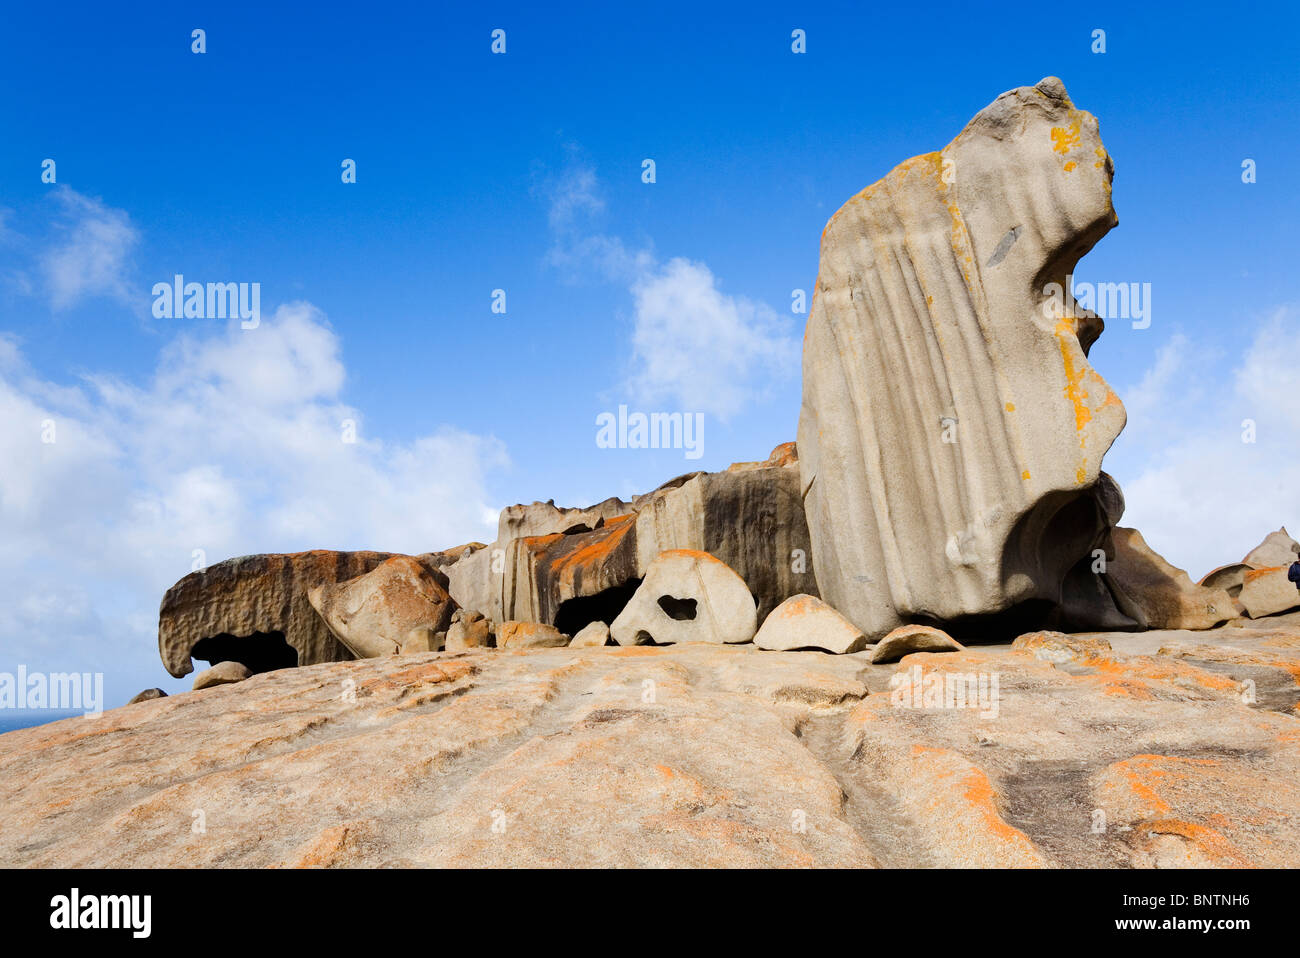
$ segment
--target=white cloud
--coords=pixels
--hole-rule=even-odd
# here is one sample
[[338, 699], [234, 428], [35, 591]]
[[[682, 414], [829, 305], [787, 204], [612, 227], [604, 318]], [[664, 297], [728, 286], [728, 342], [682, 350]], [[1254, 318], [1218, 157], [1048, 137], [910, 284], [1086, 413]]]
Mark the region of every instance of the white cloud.
[[[1130, 421], [1107, 465], [1123, 486], [1127, 507], [1122, 524], [1137, 527], [1152, 546], [1197, 579], [1216, 566], [1238, 561], [1268, 533], [1283, 525], [1300, 534], [1300, 321], [1295, 308], [1281, 308], [1262, 322], [1228, 375], [1220, 371], [1227, 365], [1196, 354], [1184, 337], [1175, 337], [1161, 352], [1139, 387], [1124, 395]], [[1255, 443], [1243, 442], [1244, 419], [1255, 423]]]
[[[190, 571], [193, 550], [202, 549], [209, 564], [233, 555], [318, 548], [371, 548], [416, 554], [494, 535], [495, 517], [484, 489], [488, 471], [507, 464], [500, 442], [449, 428], [404, 443], [367, 438], [363, 414], [338, 399], [345, 375], [338, 339], [312, 305], [283, 305], [255, 330], [242, 330], [236, 321], [216, 335], [185, 335], [163, 350], [151, 381], [139, 386], [108, 377], [89, 377], [72, 387], [57, 386], [34, 375], [13, 339], [0, 337], [0, 488], [0, 649], [32, 667], [103, 668], [113, 676], [128, 671], [135, 684], [162, 676], [154, 642], [157, 608], [165, 588]], [[355, 444], [343, 442], [345, 420], [358, 424]], [[54, 422], [54, 443], [41, 442], [48, 421]]]
[[571, 279], [589, 278], [626, 284], [633, 298], [632, 362], [628, 377], [634, 401], [711, 414], [725, 421], [766, 394], [770, 383], [796, 376], [801, 348], [798, 334], [767, 305], [722, 292], [708, 265], [678, 257], [661, 263], [648, 246], [635, 250], [618, 237], [598, 231], [594, 225], [606, 210], [598, 179], [590, 167], [573, 162], [545, 188], [549, 203], [548, 219], [555, 239], [547, 260]]
[[631, 383], [638, 398], [647, 403], [678, 401], [687, 411], [706, 411], [726, 420], [763, 395], [768, 380], [786, 378], [796, 372], [801, 346], [786, 324], [766, 305], [720, 292], [712, 272], [703, 264], [676, 258], [661, 266], [641, 274], [633, 285], [635, 301], [634, 354], [637, 366]]
[[124, 301], [130, 298], [129, 276], [132, 253], [139, 239], [139, 234], [124, 211], [105, 206], [100, 200], [85, 196], [67, 187], [59, 187], [53, 195], [61, 208], [61, 216], [55, 225], [60, 238], [42, 257], [41, 264], [52, 307], [56, 309], [66, 308], [89, 296], [105, 296]]

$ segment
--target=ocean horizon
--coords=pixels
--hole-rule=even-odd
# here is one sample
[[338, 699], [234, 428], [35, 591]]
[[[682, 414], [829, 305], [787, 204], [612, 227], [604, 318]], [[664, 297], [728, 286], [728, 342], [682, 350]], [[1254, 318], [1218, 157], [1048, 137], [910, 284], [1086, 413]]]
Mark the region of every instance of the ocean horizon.
[[0, 734], [32, 727], [84, 714], [80, 711], [30, 710], [0, 712]]

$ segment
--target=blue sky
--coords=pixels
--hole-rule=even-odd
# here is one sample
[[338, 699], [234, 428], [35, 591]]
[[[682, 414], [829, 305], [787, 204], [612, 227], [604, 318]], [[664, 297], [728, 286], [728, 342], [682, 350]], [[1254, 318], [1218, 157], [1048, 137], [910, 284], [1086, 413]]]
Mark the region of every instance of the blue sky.
[[[790, 311], [792, 289], [812, 290], [821, 228], [841, 203], [908, 157], [942, 147], [999, 92], [1057, 74], [1078, 106], [1095, 114], [1116, 167], [1114, 199], [1121, 223], [1080, 265], [1078, 280], [1151, 283], [1151, 328], [1110, 322], [1091, 359], [1126, 401], [1131, 422], [1105, 463], [1130, 496], [1126, 522], [1195, 576], [1241, 555], [1278, 524], [1300, 525], [1296, 392], [1300, 231], [1300, 16], [1289, 3], [1223, 9], [1096, 4], [984, 12], [972, 5], [654, 4], [649, 6], [511, 4], [266, 11], [261, 4], [14, 7], [0, 43], [0, 454], [0, 536], [14, 543], [0, 562], [0, 668], [106, 669], [110, 706], [147, 686], [188, 687], [165, 676], [154, 648], [157, 602], [201, 548], [210, 563], [234, 554], [320, 547], [425, 551], [491, 535], [495, 509], [535, 498], [576, 505], [646, 490], [681, 472], [759, 458], [796, 433], [802, 317]], [[260, 282], [264, 326], [255, 337], [219, 320], [154, 319], [150, 287], [178, 273], [197, 281]], [[607, 450], [595, 446], [595, 416], [618, 407], [705, 412], [704, 458], [686, 462], [681, 450]], [[34, 445], [47, 417], [61, 429], [53, 446]], [[358, 422], [358, 444], [338, 443], [339, 421]], [[1258, 441], [1241, 443], [1242, 419], [1258, 421]], [[506, 30], [506, 54], [490, 53], [492, 29]], [[357, 183], [340, 182], [344, 158], [357, 161]], [[207, 53], [191, 53], [192, 29], [205, 29]], [[806, 30], [807, 53], [791, 53], [793, 29]], [[57, 183], [41, 182], [43, 159], [57, 161]], [[491, 312], [492, 290], [506, 290], [507, 313]], [[656, 183], [641, 182], [643, 159], [656, 161]], [[1257, 183], [1241, 182], [1245, 158], [1257, 163]], [[1106, 53], [1092, 53], [1093, 30], [1106, 30]]]

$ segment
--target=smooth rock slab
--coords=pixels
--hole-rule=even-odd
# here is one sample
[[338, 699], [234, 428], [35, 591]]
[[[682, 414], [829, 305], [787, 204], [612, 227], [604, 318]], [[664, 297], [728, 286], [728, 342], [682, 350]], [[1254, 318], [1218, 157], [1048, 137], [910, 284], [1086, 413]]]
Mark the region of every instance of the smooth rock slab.
[[866, 638], [858, 628], [817, 597], [806, 595], [797, 595], [787, 600], [770, 613], [754, 638], [755, 645], [763, 649], [783, 651], [801, 649], [815, 649], [838, 654], [859, 652], [867, 645]]
[[[487, 655], [386, 657], [274, 671], [248, 680], [0, 735], [0, 865], [14, 867], [863, 867], [1147, 866], [1183, 862], [1291, 867], [1300, 856], [1300, 723], [1292, 712], [1300, 669], [1300, 620], [1280, 628], [1040, 637], [1019, 644], [912, 657], [903, 666], [870, 665], [863, 655], [822, 655], [700, 643], [659, 648], [539, 649]], [[905, 709], [892, 700], [891, 677], [918, 667], [928, 676], [999, 676], [996, 719], [975, 709]], [[1242, 679], [1266, 673], [1290, 687], [1290, 698], [1273, 709], [1244, 702]], [[1197, 643], [1173, 657], [1154, 650], [1176, 635]], [[189, 827], [198, 808], [209, 810], [202, 835]], [[1108, 829], [1092, 833], [1092, 809], [1104, 810]], [[1117, 651], [1126, 644], [1150, 646], [1148, 655]]]
[[757, 626], [757, 610], [755, 601], [744, 581], [729, 567], [710, 554], [694, 550], [671, 550], [660, 553], [650, 564], [643, 582], [610, 627], [612, 637], [620, 646], [701, 642], [730, 644], [749, 642], [754, 636]]
[[870, 661], [875, 664], [895, 662], [905, 655], [915, 652], [953, 652], [962, 650], [963, 646], [946, 633], [939, 629], [921, 625], [907, 625], [894, 629], [878, 642], [872, 651]]

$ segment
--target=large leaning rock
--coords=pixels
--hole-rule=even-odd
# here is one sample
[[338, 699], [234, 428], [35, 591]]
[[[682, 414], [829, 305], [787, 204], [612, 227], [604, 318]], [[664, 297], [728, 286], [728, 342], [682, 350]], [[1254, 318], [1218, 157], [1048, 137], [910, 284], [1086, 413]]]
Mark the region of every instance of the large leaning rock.
[[[433, 575], [419, 560], [410, 556], [393, 556], [370, 572], [343, 583], [316, 585], [308, 590], [308, 599], [335, 636], [358, 658], [392, 654], [401, 650], [417, 629], [431, 635], [446, 631], [455, 607], [450, 597]], [[426, 637], [423, 648], [438, 647]]]
[[755, 635], [757, 620], [754, 598], [743, 581], [733, 570], [713, 556], [696, 550], [671, 550], [661, 554], [651, 563], [643, 583], [610, 627], [610, 635], [618, 645], [669, 644], [696, 642], [731, 644], [749, 642]]
[[1059, 604], [1067, 575], [1101, 543], [1109, 520], [1096, 490], [1103, 456], [1124, 425], [1126, 412], [1117, 396], [1087, 362], [1087, 351], [1103, 327], [1098, 316], [1051, 295], [1050, 282], [1064, 289], [1076, 262], [1118, 221], [1111, 202], [1112, 167], [1093, 116], [1074, 107], [1057, 78], [1002, 94], [941, 151], [912, 158], [844, 204], [823, 231], [819, 274], [803, 347], [803, 404], [797, 437], [804, 499], [821, 596], [874, 638], [915, 617], [942, 621], [997, 612], [1028, 602]]
[[180, 677], [193, 671], [192, 657], [211, 662], [239, 661], [255, 672], [300, 665], [349, 660], [354, 656], [330, 631], [308, 600], [307, 591], [316, 585], [340, 583], [369, 572], [394, 554], [368, 551], [346, 552], [317, 550], [299, 553], [254, 555], [229, 559], [185, 576], [169, 589], [162, 600], [159, 616], [159, 651], [164, 665], [173, 676]]

